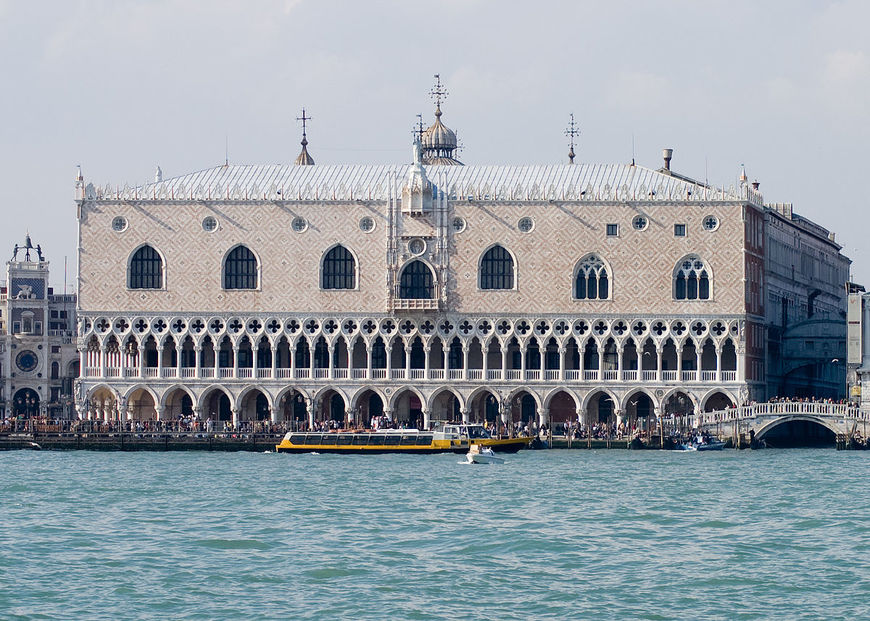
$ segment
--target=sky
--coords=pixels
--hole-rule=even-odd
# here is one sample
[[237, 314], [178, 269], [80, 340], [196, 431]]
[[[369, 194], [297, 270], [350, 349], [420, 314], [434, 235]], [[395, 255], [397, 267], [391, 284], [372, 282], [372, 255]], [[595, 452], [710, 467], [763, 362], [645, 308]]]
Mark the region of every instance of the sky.
[[735, 184], [743, 164], [751, 180], [758, 180], [766, 202], [792, 202], [795, 211], [832, 231], [853, 263], [852, 279], [870, 286], [870, 248], [864, 241], [870, 218], [864, 186], [870, 128], [870, 2], [857, 1], [574, 1], [445, 0], [441, 1], [217, 0], [76, 0], [50, 1], [0, 0], [0, 182], [5, 189], [0, 230], [0, 252], [9, 252], [29, 232], [51, 263], [53, 284], [62, 288], [66, 258], [68, 287], [74, 286], [76, 262], [75, 170], [80, 163], [87, 182], [135, 185], [152, 180], [158, 164], [167, 178], [229, 162], [241, 164], [292, 163], [300, 149], [302, 107], [312, 119], [308, 127], [309, 151], [318, 164], [409, 164], [412, 128], [419, 113], [428, 126], [434, 119], [430, 92], [437, 72], [449, 91], [441, 119], [459, 134], [465, 164], [547, 164], [565, 162], [568, 148], [565, 130], [572, 112], [579, 127], [576, 162], [628, 163], [660, 168], [662, 148], [674, 148], [673, 170], [720, 187]]

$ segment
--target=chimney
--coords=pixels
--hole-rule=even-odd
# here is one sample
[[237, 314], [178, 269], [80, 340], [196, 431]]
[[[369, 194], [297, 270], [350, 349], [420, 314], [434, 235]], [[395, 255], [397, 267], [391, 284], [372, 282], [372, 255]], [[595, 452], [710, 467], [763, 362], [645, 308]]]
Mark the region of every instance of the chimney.
[[673, 149], [669, 148], [665, 148], [667, 149], [663, 149], [664, 170], [670, 171], [670, 164], [672, 157], [673, 153]]
[[760, 184], [756, 179], [755, 181], [753, 181], [751, 185], [753, 190], [758, 191]]

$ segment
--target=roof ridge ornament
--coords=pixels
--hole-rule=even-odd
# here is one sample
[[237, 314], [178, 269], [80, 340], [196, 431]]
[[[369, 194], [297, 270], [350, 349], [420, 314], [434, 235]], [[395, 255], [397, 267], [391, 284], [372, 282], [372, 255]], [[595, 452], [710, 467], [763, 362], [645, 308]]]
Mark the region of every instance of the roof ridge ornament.
[[312, 120], [311, 117], [306, 116], [305, 108], [303, 107], [301, 117], [297, 117], [296, 120], [302, 122], [302, 129], [303, 129], [301, 142], [302, 148], [300, 155], [296, 158], [295, 163], [297, 165], [314, 165], [315, 163], [313, 159], [307, 151], [307, 147], [308, 143], [307, 138], [307, 121]]
[[574, 164], [575, 152], [574, 153], [575, 137], [581, 133], [574, 120], [574, 114], [571, 112], [569, 125], [565, 131], [565, 135], [569, 137], [569, 153], [568, 151], [569, 164]]

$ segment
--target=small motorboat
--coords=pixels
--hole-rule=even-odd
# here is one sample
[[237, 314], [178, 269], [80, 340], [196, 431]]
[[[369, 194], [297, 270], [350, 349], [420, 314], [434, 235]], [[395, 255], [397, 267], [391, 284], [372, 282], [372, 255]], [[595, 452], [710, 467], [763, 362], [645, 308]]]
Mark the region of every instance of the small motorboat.
[[725, 446], [725, 442], [714, 440], [709, 440], [711, 441], [700, 443], [695, 442], [691, 443], [687, 443], [679, 445], [679, 450], [688, 451], [712, 451], [723, 450]]
[[505, 459], [501, 457], [496, 456], [492, 448], [478, 444], [472, 444], [466, 456], [466, 463], [483, 464], [499, 464], [504, 463]]

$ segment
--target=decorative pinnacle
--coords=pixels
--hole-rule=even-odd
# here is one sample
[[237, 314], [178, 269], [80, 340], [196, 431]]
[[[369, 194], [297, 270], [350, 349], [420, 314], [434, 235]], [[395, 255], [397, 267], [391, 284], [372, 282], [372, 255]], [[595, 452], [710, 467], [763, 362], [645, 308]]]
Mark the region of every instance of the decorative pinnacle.
[[575, 122], [573, 112], [570, 115], [570, 121], [568, 127], [565, 131], [565, 135], [569, 137], [569, 160], [572, 165], [575, 155], [574, 151], [575, 141], [575, 137], [581, 133]]
[[302, 121], [303, 133], [303, 145], [307, 144], [306, 127], [306, 123], [308, 120], [312, 120], [311, 117], [307, 117], [303, 106], [302, 112], [302, 116], [295, 119], [298, 121]]
[[442, 84], [440, 78], [440, 74], [434, 74], [436, 81], [435, 85], [429, 94], [432, 96], [433, 100], [436, 104], [436, 116], [440, 116], [440, 105], [442, 100], [446, 100], [448, 93], [447, 89]]

